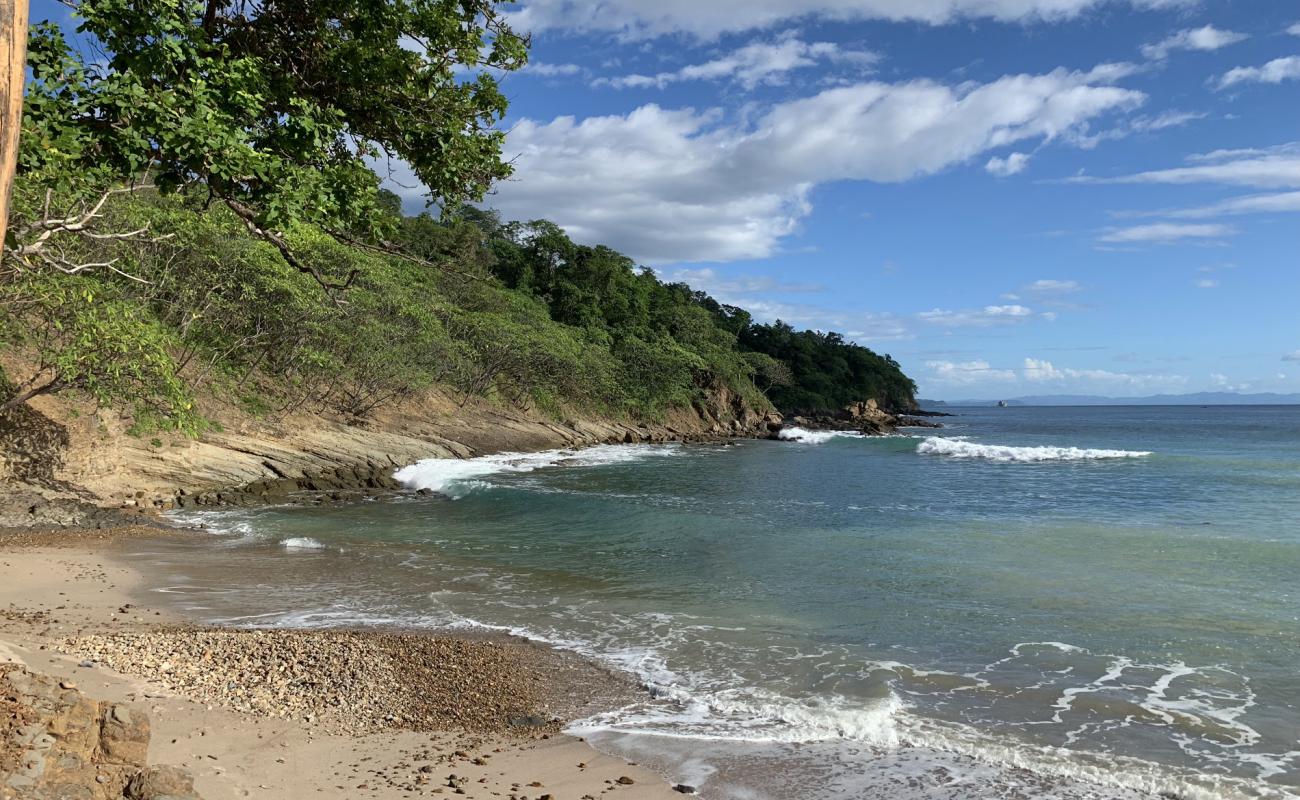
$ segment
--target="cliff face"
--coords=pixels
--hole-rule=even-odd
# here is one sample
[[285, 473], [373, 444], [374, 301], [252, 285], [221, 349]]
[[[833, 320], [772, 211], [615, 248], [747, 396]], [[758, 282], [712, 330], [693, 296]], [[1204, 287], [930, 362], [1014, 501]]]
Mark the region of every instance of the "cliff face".
[[396, 489], [390, 475], [397, 468], [426, 458], [465, 458], [505, 451], [533, 451], [607, 443], [697, 441], [743, 436], [767, 436], [781, 418], [752, 408], [726, 388], [713, 388], [695, 407], [671, 410], [660, 423], [648, 424], [580, 418], [557, 421], [542, 415], [472, 400], [462, 405], [439, 391], [383, 409], [361, 422], [301, 412], [274, 419], [256, 417], [227, 406], [209, 414], [223, 425], [193, 440], [179, 435], [137, 437], [127, 433], [128, 421], [111, 410], [83, 406], [62, 397], [42, 398], [0, 427], [4, 458], [0, 475], [10, 498], [1, 501], [0, 526], [81, 525], [103, 523], [102, 509], [148, 514], [180, 505], [258, 504], [298, 491], [318, 492], [337, 500], [341, 494]]

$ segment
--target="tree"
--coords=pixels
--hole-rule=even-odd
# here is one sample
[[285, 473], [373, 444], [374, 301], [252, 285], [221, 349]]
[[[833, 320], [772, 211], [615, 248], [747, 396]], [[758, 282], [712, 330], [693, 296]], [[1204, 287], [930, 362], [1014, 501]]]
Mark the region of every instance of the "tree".
[[24, 0], [0, 0], [0, 244], [5, 241], [12, 181], [16, 164], [21, 116], [28, 17], [28, 3]]
[[[491, 71], [519, 69], [526, 61], [528, 40], [510, 30], [499, 10], [505, 0], [82, 0], [73, 3], [82, 35], [94, 38], [108, 54], [106, 62], [87, 64], [70, 48], [59, 26], [47, 22], [34, 27], [28, 48], [32, 79], [26, 100], [18, 171], [32, 197], [6, 248], [13, 269], [55, 268], [74, 273], [106, 265], [71, 264], [58, 254], [57, 237], [94, 235], [106, 201], [123, 188], [185, 193], [202, 204], [223, 203], [256, 235], [274, 244], [289, 263], [329, 288], [346, 288], [357, 275], [331, 276], [295, 255], [283, 234], [299, 223], [311, 223], [340, 239], [381, 243], [395, 224], [380, 197], [372, 164], [383, 156], [403, 158], [429, 191], [429, 202], [456, 209], [465, 199], [480, 199], [493, 182], [511, 174], [501, 155], [504, 134], [495, 128], [508, 106]], [[108, 233], [119, 238], [147, 237], [147, 230]]]

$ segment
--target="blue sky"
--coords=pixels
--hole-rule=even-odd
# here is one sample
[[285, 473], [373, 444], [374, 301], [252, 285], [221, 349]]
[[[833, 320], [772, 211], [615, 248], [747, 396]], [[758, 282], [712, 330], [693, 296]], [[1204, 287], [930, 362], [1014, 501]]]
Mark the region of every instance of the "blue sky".
[[502, 79], [511, 103], [507, 149], [518, 170], [488, 201], [511, 219], [553, 219], [580, 241], [612, 245], [671, 279], [683, 279], [763, 318], [840, 332], [900, 360], [928, 398], [983, 398], [1063, 392], [1126, 395], [1213, 390], [1300, 392], [1300, 2], [1248, 0], [523, 0], [513, 12], [517, 26], [535, 34], [531, 65]]

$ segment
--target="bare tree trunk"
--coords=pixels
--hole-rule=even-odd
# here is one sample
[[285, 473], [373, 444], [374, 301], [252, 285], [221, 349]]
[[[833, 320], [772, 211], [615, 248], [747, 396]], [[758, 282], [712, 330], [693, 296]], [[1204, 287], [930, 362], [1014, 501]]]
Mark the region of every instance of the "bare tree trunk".
[[0, 0], [0, 258], [2, 254], [9, 210], [9, 202], [16, 163], [21, 126], [29, 12], [28, 0]]

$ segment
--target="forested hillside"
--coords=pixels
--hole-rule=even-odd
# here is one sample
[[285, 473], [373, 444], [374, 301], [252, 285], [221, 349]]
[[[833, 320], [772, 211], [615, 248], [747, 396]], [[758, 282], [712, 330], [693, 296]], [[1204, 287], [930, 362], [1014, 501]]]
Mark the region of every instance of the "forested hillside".
[[[723, 305], [683, 284], [669, 284], [608, 247], [580, 245], [547, 221], [508, 222], [470, 203], [509, 171], [494, 123], [504, 112], [504, 100], [486, 75], [459, 84], [449, 63], [469, 52], [502, 70], [523, 64], [526, 42], [506, 30], [492, 2], [393, 6], [392, 19], [364, 10], [318, 20], [304, 7], [272, 1], [247, 9], [187, 3], [145, 20], [129, 3], [80, 2], [84, 30], [114, 54], [106, 63], [87, 64], [54, 25], [34, 30], [21, 155], [0, 276], [0, 329], [7, 352], [1, 408], [14, 408], [41, 394], [76, 392], [132, 412], [137, 428], [200, 431], [208, 424], [195, 397], [214, 393], [260, 415], [304, 408], [358, 417], [432, 387], [559, 416], [573, 412], [649, 421], [724, 389], [754, 409], [809, 410], [874, 398], [888, 408], [910, 409], [915, 387], [893, 360], [829, 334], [755, 323], [743, 309]], [[405, 216], [370, 167], [379, 148], [406, 157], [429, 188], [436, 215]], [[384, 46], [414, 29], [426, 30], [426, 57]], [[368, 58], [365, 70], [337, 72], [338, 59]], [[391, 89], [384, 98], [362, 93], [378, 80]], [[445, 104], [427, 115], [420, 103]], [[292, 27], [292, 48], [279, 38]]]

